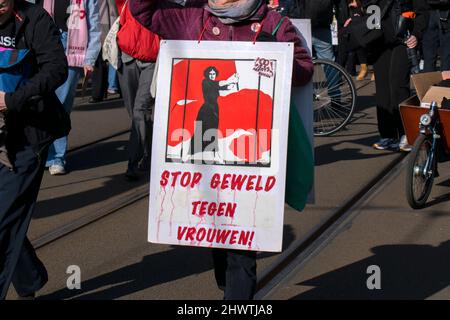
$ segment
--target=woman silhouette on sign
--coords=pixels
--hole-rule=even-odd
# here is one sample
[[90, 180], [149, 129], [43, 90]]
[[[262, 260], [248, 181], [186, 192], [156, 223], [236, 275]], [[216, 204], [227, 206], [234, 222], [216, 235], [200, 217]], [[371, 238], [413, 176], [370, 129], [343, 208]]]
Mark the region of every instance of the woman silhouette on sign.
[[[204, 103], [201, 107], [197, 115], [194, 134], [191, 139], [190, 154], [193, 155], [199, 152], [210, 151], [214, 151], [216, 160], [218, 157], [218, 142], [217, 133], [219, 122], [219, 109], [217, 100], [220, 95], [220, 90], [231, 90], [238, 84], [238, 74], [236, 73], [227, 80], [219, 81], [215, 80], [219, 73], [217, 69], [213, 66], [210, 66], [204, 70], [204, 79], [202, 82], [202, 88]], [[200, 141], [196, 143], [196, 139]]]

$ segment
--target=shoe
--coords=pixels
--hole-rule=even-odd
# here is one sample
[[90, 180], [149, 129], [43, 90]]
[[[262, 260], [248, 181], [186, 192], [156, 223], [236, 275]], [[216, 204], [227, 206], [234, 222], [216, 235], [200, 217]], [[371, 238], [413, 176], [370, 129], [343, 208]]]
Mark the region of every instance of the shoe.
[[406, 135], [403, 135], [400, 140], [399, 145], [399, 149], [404, 152], [410, 152], [412, 149], [412, 145], [409, 144], [407, 139]]
[[95, 98], [91, 97], [88, 101], [88, 103], [98, 103], [103, 101], [103, 99], [101, 98]]
[[357, 80], [360, 81], [364, 80], [367, 74], [368, 70], [367, 65], [365, 64], [361, 64], [360, 66], [360, 70], [358, 76], [357, 75]]
[[116, 89], [110, 89], [110, 87], [107, 91], [108, 94], [118, 94], [118, 90]]
[[398, 144], [399, 144], [397, 139], [389, 138], [382, 138], [382, 139], [372, 145], [373, 147], [374, 148], [378, 150], [385, 150], [389, 149], [396, 150], [398, 149]]
[[54, 164], [49, 167], [49, 173], [52, 175], [62, 175], [66, 174], [66, 172], [65, 167], [61, 164]]

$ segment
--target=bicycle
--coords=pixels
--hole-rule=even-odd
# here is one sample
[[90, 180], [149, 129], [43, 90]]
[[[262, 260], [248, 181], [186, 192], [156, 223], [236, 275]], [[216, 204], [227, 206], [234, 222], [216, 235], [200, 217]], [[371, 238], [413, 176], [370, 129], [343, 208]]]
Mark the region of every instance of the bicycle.
[[405, 188], [407, 201], [411, 208], [418, 209], [425, 207], [427, 201], [432, 189], [434, 179], [438, 174], [438, 162], [450, 161], [450, 110], [438, 109], [436, 102], [432, 102], [429, 110], [419, 107], [401, 106], [400, 109], [406, 132], [408, 138], [415, 142], [407, 163], [406, 172]]
[[356, 101], [356, 88], [351, 77], [344, 68], [335, 62], [321, 59], [313, 59], [314, 66], [313, 85], [313, 108], [314, 106], [313, 120], [314, 136], [328, 136], [340, 130], [346, 126], [351, 119], [355, 109]]

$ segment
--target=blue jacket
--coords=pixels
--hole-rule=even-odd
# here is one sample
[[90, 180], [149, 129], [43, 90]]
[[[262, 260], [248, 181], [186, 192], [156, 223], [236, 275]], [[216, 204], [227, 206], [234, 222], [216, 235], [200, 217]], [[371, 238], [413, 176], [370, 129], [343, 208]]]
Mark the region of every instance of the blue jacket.
[[100, 23], [99, 4], [99, 0], [83, 0], [85, 8], [87, 12], [88, 38], [88, 43], [85, 61], [85, 65], [89, 65], [94, 66], [98, 56], [101, 49], [101, 30]]

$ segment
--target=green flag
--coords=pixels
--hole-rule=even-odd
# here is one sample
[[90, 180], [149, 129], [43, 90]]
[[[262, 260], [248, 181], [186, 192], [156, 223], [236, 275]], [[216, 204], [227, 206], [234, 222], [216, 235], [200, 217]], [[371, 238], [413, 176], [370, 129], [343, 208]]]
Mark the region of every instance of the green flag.
[[295, 209], [300, 211], [303, 210], [306, 204], [308, 196], [313, 186], [314, 180], [314, 159], [312, 151], [313, 150], [304, 127], [297, 110], [294, 104], [291, 104], [289, 120], [288, 143], [287, 163], [286, 182], [286, 190], [285, 199], [286, 203]]

